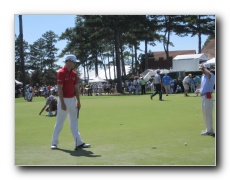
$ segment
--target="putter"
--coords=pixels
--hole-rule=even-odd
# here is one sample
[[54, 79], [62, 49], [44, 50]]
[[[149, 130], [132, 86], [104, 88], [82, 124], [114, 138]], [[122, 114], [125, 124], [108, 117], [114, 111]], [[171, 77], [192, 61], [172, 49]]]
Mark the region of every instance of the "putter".
[[77, 118], [79, 118], [79, 107], [78, 110]]

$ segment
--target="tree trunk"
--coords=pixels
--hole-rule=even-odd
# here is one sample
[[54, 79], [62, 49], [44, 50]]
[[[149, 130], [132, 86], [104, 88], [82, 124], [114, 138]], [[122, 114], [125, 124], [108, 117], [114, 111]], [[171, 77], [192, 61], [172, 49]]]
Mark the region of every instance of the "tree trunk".
[[148, 60], [147, 47], [147, 40], [145, 40], [145, 69], [143, 70], [147, 70], [148, 68]]
[[105, 74], [106, 80], [108, 79], [107, 76], [105, 63], [103, 63], [104, 70]]
[[110, 68], [109, 57], [109, 53], [108, 55], [108, 63], [109, 73], [109, 77], [111, 81], [111, 73]]
[[121, 46], [120, 50], [121, 48], [121, 62], [122, 74], [123, 78], [126, 76], [125, 67], [123, 55], [123, 51]]
[[[113, 57], [113, 61], [114, 75], [114, 79], [118, 78], [116, 76], [115, 65], [116, 67], [115, 59], [115, 55], [114, 57], [115, 53], [115, 50], [113, 51], [113, 55], [112, 59]], [[113, 48], [115, 49], [115, 47]]]
[[99, 76], [98, 75], [98, 61], [96, 53], [95, 55], [95, 77]]
[[19, 15], [19, 19], [20, 31], [20, 36], [19, 34], [20, 38], [20, 52], [21, 68], [22, 77], [23, 89], [23, 97], [26, 97], [24, 96], [24, 92], [25, 84], [26, 84], [25, 81], [25, 76], [24, 61], [24, 54], [23, 39], [23, 28], [22, 19], [22, 15]]
[[121, 34], [119, 37], [120, 42], [119, 40], [120, 44], [119, 42], [120, 50], [121, 54], [120, 52], [121, 60], [121, 67], [122, 73], [121, 74], [123, 78], [123, 81], [125, 76], [126, 76], [125, 67], [123, 55], [123, 44]]
[[201, 39], [201, 33], [200, 20], [200, 18], [202, 17], [198, 16], [198, 22], [197, 27], [198, 25], [197, 29], [198, 27], [198, 53], [201, 53], [201, 42], [202, 44]]
[[115, 45], [116, 61], [117, 77], [117, 92], [119, 93], [123, 93], [122, 86], [121, 72], [120, 63], [120, 59], [119, 44], [119, 33], [118, 26], [115, 31]]
[[201, 37], [201, 33], [199, 31], [198, 38], [198, 54], [202, 53], [201, 52], [201, 44], [202, 42]]
[[132, 48], [132, 66], [131, 71], [132, 69], [132, 73], [134, 76], [134, 58], [133, 53], [134, 55], [133, 50], [133, 45]]
[[136, 43], [134, 47], [135, 49], [134, 48], [135, 54], [135, 59], [134, 60], [135, 62], [134, 75], [138, 75], [137, 72], [137, 45]]

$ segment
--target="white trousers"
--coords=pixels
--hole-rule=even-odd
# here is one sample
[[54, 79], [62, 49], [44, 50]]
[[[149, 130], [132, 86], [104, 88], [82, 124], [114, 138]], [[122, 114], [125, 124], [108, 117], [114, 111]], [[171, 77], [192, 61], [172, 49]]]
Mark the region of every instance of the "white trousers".
[[62, 129], [66, 118], [68, 113], [68, 115], [69, 123], [72, 135], [74, 139], [75, 145], [76, 146], [78, 146], [84, 143], [78, 131], [78, 119], [77, 117], [78, 113], [76, 105], [76, 98], [75, 97], [71, 98], [64, 98], [65, 106], [66, 104], [67, 109], [66, 111], [62, 110], [61, 107], [60, 99], [58, 99], [57, 110], [57, 116], [53, 134], [52, 139], [52, 145], [58, 145], [59, 141], [58, 142], [59, 135]]
[[206, 124], [206, 131], [210, 133], [213, 133], [213, 118], [212, 114], [213, 106], [213, 97], [210, 98], [212, 99], [208, 99], [207, 100], [206, 95], [202, 96], [201, 95], [202, 109], [203, 115], [205, 126]]

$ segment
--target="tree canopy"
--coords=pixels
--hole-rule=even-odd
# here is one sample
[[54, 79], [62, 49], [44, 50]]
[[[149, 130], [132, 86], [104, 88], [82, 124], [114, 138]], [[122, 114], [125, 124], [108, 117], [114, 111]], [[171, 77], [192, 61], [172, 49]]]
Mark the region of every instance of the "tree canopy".
[[[170, 39], [172, 32], [180, 37], [189, 36], [198, 36], [198, 42], [199, 52], [201, 52], [201, 35], [208, 35], [215, 38], [215, 16], [207, 15], [77, 15], [75, 19], [75, 27], [67, 28], [60, 36], [49, 30], [40, 38], [32, 44], [28, 44], [25, 39], [23, 42], [25, 63], [25, 68], [27, 83], [35, 84], [38, 80], [41, 83], [56, 83], [55, 76], [55, 72], [60, 68], [56, 63], [58, 59], [69, 53], [74, 54], [80, 60], [80, 64], [84, 69], [84, 77], [88, 77], [88, 70], [95, 70], [95, 76], [98, 75], [98, 68], [110, 68], [111, 65], [116, 66], [116, 79], [118, 92], [122, 93], [122, 89], [121, 82], [130, 75], [136, 75], [148, 68], [147, 59], [152, 54], [147, 50], [148, 46], [155, 46], [156, 42], [161, 42], [167, 57], [173, 43]], [[19, 45], [20, 41], [19, 37], [15, 36], [15, 78], [21, 80], [20, 50]], [[57, 54], [58, 50], [54, 45], [61, 40], [67, 40], [67, 44], [60, 54]], [[138, 56], [137, 51], [140, 47], [141, 42], [145, 42], [145, 50]], [[125, 65], [129, 64], [131, 68], [130, 72], [125, 72]], [[105, 70], [106, 77], [108, 77]]]

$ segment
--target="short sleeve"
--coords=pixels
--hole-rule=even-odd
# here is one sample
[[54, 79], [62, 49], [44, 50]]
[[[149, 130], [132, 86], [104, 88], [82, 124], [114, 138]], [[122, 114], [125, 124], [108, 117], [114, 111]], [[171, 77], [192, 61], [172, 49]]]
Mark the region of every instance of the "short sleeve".
[[59, 71], [57, 75], [57, 84], [63, 84], [64, 82], [64, 73], [63, 73]]

